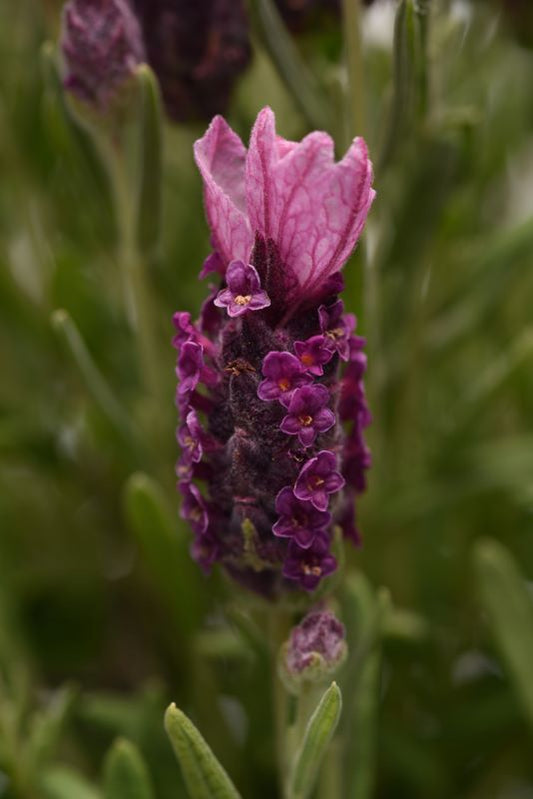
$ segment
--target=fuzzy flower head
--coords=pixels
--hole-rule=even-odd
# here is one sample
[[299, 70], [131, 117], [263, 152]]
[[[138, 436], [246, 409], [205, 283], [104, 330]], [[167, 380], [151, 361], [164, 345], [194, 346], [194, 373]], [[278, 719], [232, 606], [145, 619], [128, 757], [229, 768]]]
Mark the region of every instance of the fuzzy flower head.
[[332, 612], [324, 610], [310, 612], [301, 623], [292, 629], [289, 639], [282, 649], [280, 657], [280, 673], [289, 690], [298, 693], [305, 683], [320, 683], [331, 679], [345, 659], [347, 652], [345, 637], [345, 628]]
[[362, 353], [363, 340], [354, 335], [355, 317], [345, 313], [339, 294], [343, 284], [340, 271], [357, 242], [373, 198], [371, 167], [363, 140], [356, 138], [344, 158], [335, 164], [331, 139], [326, 133], [312, 133], [297, 144], [276, 135], [273, 112], [266, 107], [257, 117], [248, 150], [220, 116], [195, 145], [195, 157], [204, 182], [205, 206], [214, 250], [202, 266], [202, 274], [218, 279], [195, 325], [186, 311], [174, 315], [178, 383], [177, 402], [181, 417], [177, 433], [182, 452], [177, 468], [183, 500], [182, 512], [190, 522], [195, 536], [192, 553], [205, 571], [219, 561], [231, 576], [244, 585], [270, 598], [300, 590], [313, 594], [338, 567], [332, 548], [335, 529], [358, 541], [348, 510], [362, 486], [369, 459], [362, 430], [370, 420], [362, 380], [366, 362]]
[[145, 60], [144, 44], [139, 23], [127, 0], [69, 0], [64, 9], [61, 45], [67, 69], [64, 85], [67, 90], [79, 100], [93, 108], [96, 112], [105, 113], [118, 97], [122, 88], [132, 76], [137, 66]]

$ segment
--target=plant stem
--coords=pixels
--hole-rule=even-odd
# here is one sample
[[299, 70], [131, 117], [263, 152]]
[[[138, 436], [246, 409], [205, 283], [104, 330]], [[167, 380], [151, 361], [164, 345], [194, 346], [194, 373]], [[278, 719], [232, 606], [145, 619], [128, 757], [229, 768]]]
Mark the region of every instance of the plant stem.
[[356, 135], [365, 135], [364, 69], [361, 42], [360, 20], [361, 16], [360, 0], [343, 0], [343, 28], [344, 32], [346, 61], [348, 80], [348, 93], [347, 102], [348, 114], [347, 125], [349, 142]]
[[282, 608], [271, 611], [269, 622], [270, 627], [271, 671], [273, 695], [274, 727], [276, 757], [278, 769], [279, 790], [281, 799], [286, 799], [288, 766], [289, 762], [287, 747], [288, 716], [287, 711], [287, 692], [278, 674], [278, 659], [280, 647], [288, 637], [290, 626], [290, 617]]

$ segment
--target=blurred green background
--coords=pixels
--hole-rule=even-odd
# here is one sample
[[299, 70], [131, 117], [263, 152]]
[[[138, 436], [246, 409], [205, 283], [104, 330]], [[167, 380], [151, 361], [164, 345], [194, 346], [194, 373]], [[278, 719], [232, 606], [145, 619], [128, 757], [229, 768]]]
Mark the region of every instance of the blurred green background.
[[[56, 796], [53, 779], [74, 780], [67, 796], [92, 799], [106, 750], [117, 735], [125, 735], [143, 751], [159, 799], [186, 795], [161, 723], [165, 705], [174, 700], [192, 716], [246, 798], [275, 796], [268, 660], [259, 640], [253, 647], [244, 632], [255, 603], [218, 574], [206, 579], [188, 557], [189, 532], [180, 520], [174, 488], [174, 359], [171, 316], [177, 308], [197, 313], [207, 289], [196, 277], [210, 246], [191, 146], [207, 123], [167, 124], [164, 131], [163, 218], [161, 246], [147, 264], [162, 385], [156, 421], [149, 411], [135, 341], [127, 322], [116, 252], [116, 233], [107, 177], [88, 137], [71, 118], [41, 48], [58, 37], [60, 3], [49, 0], [0, 0], [0, 796], [27, 799]], [[379, 703], [370, 713], [365, 767], [376, 776], [356, 798], [417, 799], [526, 799], [533, 796], [532, 719], [520, 680], [495, 637], [472, 558], [476, 540], [492, 536], [512, 552], [527, 579], [533, 574], [533, 63], [526, 16], [519, 18], [520, 4], [437, 0], [416, 5], [417, 14], [429, 10], [426, 50], [410, 68], [411, 29], [397, 25], [396, 50], [392, 49], [395, 4], [385, 0], [361, 11], [362, 51], [352, 51], [352, 84], [348, 87], [341, 22], [331, 15], [293, 40], [311, 75], [322, 124], [334, 135], [341, 154], [354, 121], [369, 143], [378, 193], [363, 242], [346, 268], [346, 301], [368, 341], [368, 389], [374, 420], [368, 436], [374, 459], [367, 492], [357, 507], [365, 545], [348, 559], [373, 589], [385, 585], [398, 612], [384, 633]], [[246, 141], [257, 110], [270, 103], [282, 136], [300, 139], [316, 121], [298, 104], [260, 23], [253, 22], [253, 63], [237, 84], [227, 118]], [[81, 367], [51, 319], [55, 309], [66, 309], [86, 344]], [[98, 369], [104, 399], [82, 368]]]

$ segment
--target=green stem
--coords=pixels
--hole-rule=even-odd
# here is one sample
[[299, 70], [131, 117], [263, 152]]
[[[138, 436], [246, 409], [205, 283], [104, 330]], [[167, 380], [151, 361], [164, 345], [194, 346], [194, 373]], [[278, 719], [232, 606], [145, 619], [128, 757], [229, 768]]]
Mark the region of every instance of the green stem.
[[290, 628], [290, 618], [287, 613], [280, 609], [275, 609], [270, 616], [270, 632], [271, 666], [273, 697], [274, 725], [275, 744], [280, 794], [283, 799], [287, 796], [287, 786], [288, 767], [290, 762], [287, 749], [288, 739], [288, 699], [286, 690], [278, 674], [278, 660], [280, 648], [287, 638]]
[[347, 124], [349, 142], [356, 135], [365, 135], [364, 67], [362, 52], [360, 24], [361, 18], [360, 0], [343, 0], [343, 15], [346, 62], [348, 77], [348, 96], [347, 100], [348, 116]]

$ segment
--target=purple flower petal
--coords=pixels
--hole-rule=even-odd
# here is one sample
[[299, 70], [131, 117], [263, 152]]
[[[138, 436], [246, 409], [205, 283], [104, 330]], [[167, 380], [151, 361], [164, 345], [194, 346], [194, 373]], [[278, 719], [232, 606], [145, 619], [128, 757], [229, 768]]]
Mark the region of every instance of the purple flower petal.
[[336, 470], [336, 456], [328, 450], [322, 450], [314, 457], [309, 460], [302, 468], [294, 486], [294, 493], [297, 498], [309, 501], [319, 510], [323, 511], [327, 509], [330, 494], [335, 493], [343, 487], [345, 480]]
[[285, 404], [289, 402], [293, 391], [297, 388], [310, 382], [310, 376], [304, 373], [302, 365], [298, 359], [290, 353], [273, 351], [267, 354], [263, 360], [262, 371], [265, 378], [259, 385], [257, 391], [259, 398], [265, 401], [271, 401], [278, 400]]
[[302, 446], [307, 447], [313, 443], [319, 433], [326, 431], [335, 425], [335, 416], [331, 410], [325, 407], [329, 401], [330, 395], [326, 387], [321, 385], [307, 385], [294, 390], [287, 407], [288, 413], [281, 422], [280, 429], [290, 435], [297, 435]]
[[214, 300], [216, 307], [226, 308], [229, 317], [238, 317], [249, 311], [260, 310], [271, 305], [270, 300], [265, 291], [261, 289], [259, 276], [256, 269], [251, 264], [246, 264], [242, 261], [232, 261], [227, 268], [226, 275], [227, 288], [220, 291]]
[[333, 352], [324, 335], [316, 335], [304, 341], [295, 341], [294, 346], [295, 352], [305, 370], [314, 375], [319, 376], [323, 375], [323, 365], [329, 362], [333, 356]]
[[315, 590], [322, 578], [332, 573], [337, 567], [336, 559], [329, 551], [329, 540], [325, 537], [319, 535], [308, 549], [301, 548], [294, 540], [290, 542], [287, 556], [284, 562], [283, 571], [284, 576], [299, 583], [302, 588], [309, 591]]
[[309, 548], [318, 534], [322, 533], [332, 521], [330, 512], [319, 511], [309, 502], [297, 499], [290, 487], [286, 487], [278, 493], [276, 500], [276, 510], [279, 514], [279, 518], [272, 528], [274, 535], [279, 537], [294, 538], [302, 548]]

